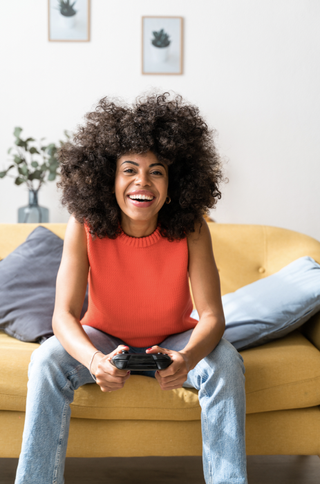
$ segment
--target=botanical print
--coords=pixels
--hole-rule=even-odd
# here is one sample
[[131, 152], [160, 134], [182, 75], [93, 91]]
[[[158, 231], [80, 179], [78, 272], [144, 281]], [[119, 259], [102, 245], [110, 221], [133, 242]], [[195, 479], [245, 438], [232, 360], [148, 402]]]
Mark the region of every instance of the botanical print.
[[143, 33], [142, 58], [142, 70], [143, 74], [182, 74], [182, 18], [178, 17], [143, 17], [143, 23], [142, 27]]
[[89, 0], [48, 0], [49, 10], [49, 41], [89, 41]]

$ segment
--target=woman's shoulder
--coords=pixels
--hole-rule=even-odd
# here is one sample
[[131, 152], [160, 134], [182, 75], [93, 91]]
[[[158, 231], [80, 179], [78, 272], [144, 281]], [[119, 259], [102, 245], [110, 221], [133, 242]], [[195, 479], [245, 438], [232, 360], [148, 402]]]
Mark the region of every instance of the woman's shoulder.
[[197, 222], [195, 225], [195, 231], [191, 233], [187, 236], [188, 249], [189, 253], [189, 258], [194, 258], [196, 261], [199, 257], [202, 258], [206, 258], [212, 255], [213, 252], [211, 236], [210, 230], [206, 221], [202, 218], [201, 222]]
[[67, 224], [67, 226], [64, 241], [64, 245], [70, 245], [74, 246], [78, 245], [83, 246], [81, 245], [86, 245], [86, 230], [84, 224], [80, 223], [76, 219], [73, 215], [71, 215]]
[[207, 223], [205, 219], [202, 217], [201, 221], [197, 221], [194, 226], [194, 232], [188, 233], [187, 238], [188, 244], [191, 243], [200, 241], [209, 237], [210, 237], [210, 231]]

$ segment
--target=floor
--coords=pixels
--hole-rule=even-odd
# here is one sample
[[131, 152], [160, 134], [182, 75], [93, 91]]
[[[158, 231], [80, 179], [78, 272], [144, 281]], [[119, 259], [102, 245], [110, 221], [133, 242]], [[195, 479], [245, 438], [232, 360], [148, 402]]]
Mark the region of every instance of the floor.
[[[201, 459], [197, 457], [151, 457], [147, 458], [120, 458], [98, 459], [77, 459], [73, 458], [67, 459], [65, 474], [65, 484], [164, 484], [204, 484]], [[248, 456], [248, 476], [249, 484], [320, 484], [320, 458], [316, 456]], [[14, 479], [17, 459], [0, 459], [0, 484], [14, 484]]]

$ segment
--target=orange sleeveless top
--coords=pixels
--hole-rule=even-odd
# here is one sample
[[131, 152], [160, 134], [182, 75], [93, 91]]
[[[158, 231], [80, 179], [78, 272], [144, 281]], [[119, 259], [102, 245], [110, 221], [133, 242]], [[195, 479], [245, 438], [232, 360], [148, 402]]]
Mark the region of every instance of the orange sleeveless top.
[[186, 239], [170, 242], [160, 234], [159, 226], [150, 236], [138, 238], [128, 236], [123, 232], [116, 239], [102, 238], [93, 239], [86, 226], [88, 255], [90, 265], [89, 276], [89, 299], [88, 310], [81, 321], [82, 325], [89, 325], [121, 339], [130, 346], [141, 347], [156, 345], [172, 334], [183, 332], [195, 327], [198, 321], [190, 317], [193, 308], [188, 281], [188, 248]]

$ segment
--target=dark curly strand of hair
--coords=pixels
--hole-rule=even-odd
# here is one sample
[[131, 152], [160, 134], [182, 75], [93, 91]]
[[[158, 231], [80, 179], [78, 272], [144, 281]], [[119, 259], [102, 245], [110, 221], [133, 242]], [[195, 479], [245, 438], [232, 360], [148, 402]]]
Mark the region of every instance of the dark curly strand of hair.
[[218, 186], [222, 178], [221, 163], [213, 141], [213, 133], [200, 115], [198, 107], [185, 103], [180, 95], [172, 97], [167, 92], [160, 95], [154, 94], [138, 98], [132, 107], [111, 100], [106, 97], [100, 100], [95, 110], [86, 114], [86, 125], [78, 127], [72, 142], [66, 143], [59, 152], [61, 167], [61, 180], [58, 185], [63, 192], [61, 201], [81, 224], [87, 221], [91, 234], [100, 237], [116, 238], [121, 232], [121, 213], [113, 192], [117, 159], [127, 153], [143, 154], [151, 150], [160, 161], [166, 162], [169, 168], [169, 185], [168, 192], [172, 200], [171, 204], [164, 204], [159, 213], [158, 218], [162, 235], [170, 240], [180, 240], [193, 231], [196, 222], [201, 222], [206, 210], [213, 207], [221, 196]]

